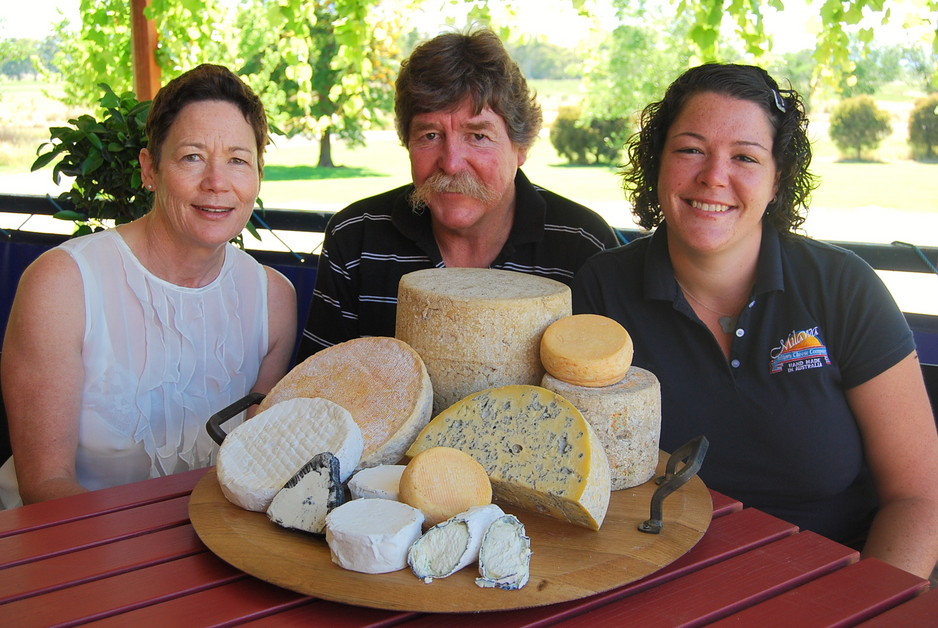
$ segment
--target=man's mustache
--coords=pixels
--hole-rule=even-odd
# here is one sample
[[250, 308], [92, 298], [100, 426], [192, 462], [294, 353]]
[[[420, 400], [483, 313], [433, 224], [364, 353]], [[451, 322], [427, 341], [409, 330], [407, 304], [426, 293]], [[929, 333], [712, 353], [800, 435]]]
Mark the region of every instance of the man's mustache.
[[455, 193], [475, 198], [487, 204], [494, 203], [494, 192], [474, 175], [466, 170], [453, 174], [438, 172], [432, 175], [420, 185], [415, 187], [410, 199], [412, 207], [417, 211], [429, 205], [429, 200], [434, 194], [447, 193]]

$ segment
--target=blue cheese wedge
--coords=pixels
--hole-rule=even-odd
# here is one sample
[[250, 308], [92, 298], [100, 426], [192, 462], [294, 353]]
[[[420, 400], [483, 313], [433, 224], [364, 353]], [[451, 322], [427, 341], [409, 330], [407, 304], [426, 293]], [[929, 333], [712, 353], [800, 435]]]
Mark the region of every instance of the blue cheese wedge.
[[380, 498], [398, 501], [400, 480], [406, 465], [380, 465], [359, 470], [348, 480], [348, 487], [352, 499], [369, 498]]
[[526, 536], [523, 524], [514, 515], [503, 515], [490, 524], [483, 538], [479, 554], [479, 569], [480, 577], [474, 581], [481, 588], [498, 588], [506, 590], [515, 590], [524, 587], [530, 577], [530, 564], [532, 553], [530, 546], [530, 538]]
[[273, 523], [286, 528], [300, 530], [316, 534], [324, 534], [326, 515], [345, 501], [345, 490], [340, 480], [340, 461], [330, 452], [323, 452], [315, 456], [294, 475], [275, 496], [267, 510], [267, 516]]
[[374, 574], [396, 571], [407, 567], [407, 554], [410, 547], [421, 535], [424, 517], [421, 511], [404, 503], [378, 498], [352, 500], [338, 507], [326, 516], [326, 538], [333, 562], [348, 570]]
[[348, 411], [331, 401], [320, 398], [295, 398], [274, 405], [235, 428], [227, 436], [220, 447], [217, 460], [217, 476], [221, 490], [229, 501], [247, 510], [265, 512], [274, 497], [303, 464], [320, 452], [331, 452], [340, 462], [341, 480], [345, 482], [359, 464], [364, 446], [362, 432]]
[[565, 398], [542, 387], [527, 385], [510, 385], [482, 391], [469, 396], [440, 413], [425, 427], [406, 453], [411, 459], [428, 448], [443, 446], [461, 450], [475, 458], [489, 475], [495, 500], [544, 514], [595, 530], [600, 528], [608, 507], [610, 496], [610, 466], [599, 437], [579, 410]]
[[505, 514], [499, 506], [492, 504], [474, 507], [432, 527], [412, 545], [408, 553], [408, 563], [416, 576], [428, 584], [435, 578], [445, 578], [477, 561], [483, 537], [490, 524]]

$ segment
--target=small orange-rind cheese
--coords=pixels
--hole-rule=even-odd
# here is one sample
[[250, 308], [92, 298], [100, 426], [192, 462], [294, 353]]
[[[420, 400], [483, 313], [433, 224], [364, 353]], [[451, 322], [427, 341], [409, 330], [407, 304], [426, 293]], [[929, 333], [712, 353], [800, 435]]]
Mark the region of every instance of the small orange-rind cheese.
[[592, 314], [577, 314], [557, 320], [546, 329], [541, 339], [540, 355], [543, 366], [548, 373], [559, 380], [579, 386], [600, 387], [615, 384], [623, 379], [631, 366], [633, 354], [633, 342], [626, 329], [616, 321], [608, 317]]
[[475, 506], [490, 504], [492, 500], [492, 486], [485, 469], [471, 456], [457, 449], [448, 447], [431, 447], [412, 457], [401, 475], [399, 486], [399, 500], [419, 510], [425, 515], [425, 526], [431, 527]]
[[433, 447], [452, 447], [469, 454], [483, 466], [491, 481], [495, 500], [593, 529], [599, 529], [606, 514], [610, 497], [610, 468], [603, 446], [595, 432], [577, 408], [561, 396], [542, 387], [530, 385], [510, 385], [482, 391], [469, 396], [439, 414], [422, 431], [406, 454], [412, 458]]
[[361, 429], [365, 445], [360, 465], [364, 468], [397, 463], [411, 442], [432, 416], [433, 392], [431, 380], [422, 359], [406, 342], [390, 337], [377, 336], [352, 339], [317, 352], [295, 367], [273, 388], [259, 406], [262, 411], [279, 402], [297, 397], [316, 397], [328, 399], [347, 409]]

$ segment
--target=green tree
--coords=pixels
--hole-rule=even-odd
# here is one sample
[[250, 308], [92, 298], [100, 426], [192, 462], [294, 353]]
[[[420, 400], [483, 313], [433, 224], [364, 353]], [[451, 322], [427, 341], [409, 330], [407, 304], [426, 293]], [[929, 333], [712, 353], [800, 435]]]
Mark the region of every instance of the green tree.
[[616, 165], [621, 154], [623, 143], [621, 139], [623, 134], [629, 127], [629, 122], [625, 119], [595, 118], [583, 120], [583, 113], [579, 107], [564, 106], [559, 109], [558, 115], [550, 129], [550, 140], [558, 154], [570, 163], [577, 164], [605, 164]]
[[888, 113], [880, 109], [873, 98], [867, 95], [861, 95], [841, 101], [832, 111], [830, 121], [830, 137], [842, 154], [853, 153], [856, 159], [861, 159], [865, 150], [874, 150], [891, 133], [892, 129]]
[[916, 102], [909, 119], [909, 140], [914, 158], [924, 160], [931, 160], [938, 156], [938, 94], [931, 94], [930, 96], [920, 99]]

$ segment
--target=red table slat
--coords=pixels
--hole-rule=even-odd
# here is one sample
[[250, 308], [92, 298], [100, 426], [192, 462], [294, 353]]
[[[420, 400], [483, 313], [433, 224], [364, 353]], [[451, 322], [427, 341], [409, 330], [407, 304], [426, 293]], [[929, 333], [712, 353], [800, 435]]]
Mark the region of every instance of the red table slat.
[[742, 510], [743, 504], [737, 500], [719, 492], [709, 488], [713, 507], [713, 516], [714, 518]]
[[[539, 625], [541, 621], [552, 622], [576, 616], [614, 601], [673, 580], [712, 564], [716, 564], [750, 550], [791, 536], [798, 530], [795, 526], [758, 510], [744, 509], [713, 520], [707, 532], [694, 548], [671, 564], [647, 577], [615, 590], [580, 600], [536, 608], [485, 614], [485, 628], [508, 628]], [[479, 618], [475, 615], [447, 615], [447, 628], [476, 626]], [[438, 616], [426, 615], [407, 624], [407, 628], [435, 627], [439, 620]]]
[[[254, 628], [292, 628], [298, 626], [321, 626], [331, 628], [384, 628], [400, 625], [409, 618], [418, 616], [417, 614], [388, 611], [363, 607], [356, 607], [319, 600], [315, 600], [302, 606], [239, 625]], [[433, 615], [437, 626], [449, 626], [451, 618], [456, 615]], [[474, 615], [477, 626], [482, 618], [487, 620], [490, 615]]]
[[207, 552], [193, 556], [59, 590], [40, 596], [22, 599], [0, 606], [0, 615], [5, 625], [26, 628], [33, 626], [72, 625], [106, 617], [242, 579], [248, 576]]
[[234, 621], [241, 621], [289, 609], [309, 602], [310, 598], [253, 578], [246, 578], [241, 580], [117, 615], [93, 623], [102, 628], [109, 626], [141, 628], [164, 628], [180, 622], [183, 617], [185, 626], [212, 626]]
[[165, 501], [161, 501], [130, 509], [107, 513], [100, 516], [80, 519], [59, 525], [43, 527], [0, 539], [0, 566], [10, 566], [105, 543], [162, 529], [188, 524], [188, 495]]
[[0, 570], [0, 603], [6, 602], [102, 578], [191, 555], [207, 551], [191, 526], [186, 525], [69, 553]]
[[802, 532], [686, 575], [678, 580], [665, 583], [601, 607], [589, 613], [558, 624], [562, 626], [582, 626], [590, 628], [619, 627], [627, 620], [631, 625], [671, 625], [694, 626], [709, 623], [837, 569], [856, 560], [858, 552], [810, 532]]
[[96, 491], [4, 511], [0, 511], [0, 538], [19, 532], [119, 510], [167, 499], [188, 495], [208, 469], [203, 468], [184, 473]]
[[888, 628], [922, 626], [938, 626], [938, 588], [934, 588], [895, 608], [889, 610], [861, 624], [859, 628]]
[[[759, 626], [765, 628], [776, 626], [780, 628], [795, 625], [800, 628], [848, 626], [868, 618], [913, 597], [928, 586], [928, 581], [892, 567], [876, 559], [866, 559], [832, 573], [717, 622], [713, 626]], [[938, 613], [933, 618], [938, 624]]]

